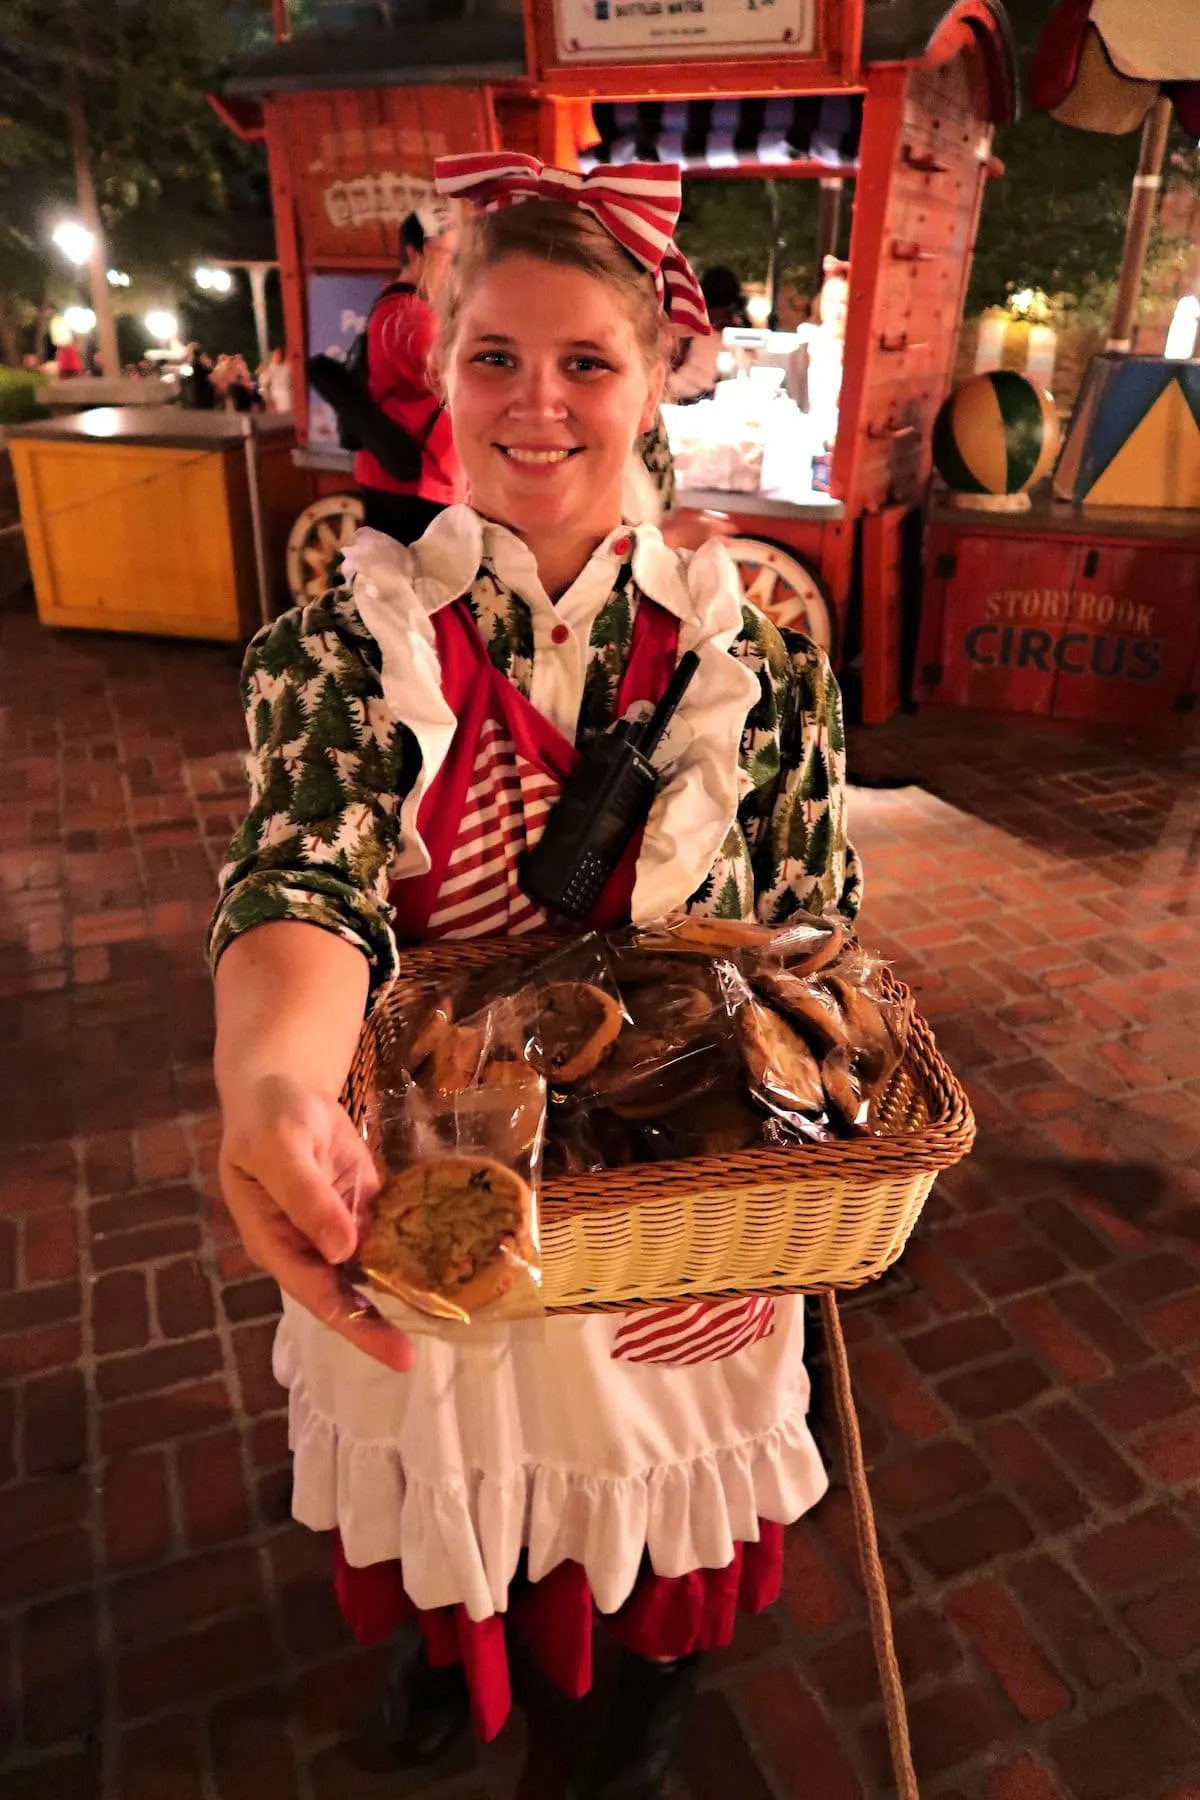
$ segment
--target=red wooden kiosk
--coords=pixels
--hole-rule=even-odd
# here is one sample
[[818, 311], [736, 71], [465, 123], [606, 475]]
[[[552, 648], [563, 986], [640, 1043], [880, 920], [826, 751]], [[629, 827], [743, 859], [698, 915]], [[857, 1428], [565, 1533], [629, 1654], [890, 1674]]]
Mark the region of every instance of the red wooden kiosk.
[[[237, 130], [267, 142], [301, 463], [311, 476], [313, 501], [292, 537], [293, 591], [320, 577], [331, 550], [351, 525], [347, 454], [318, 441], [303, 374], [324, 289], [331, 277], [390, 278], [399, 221], [427, 191], [436, 155], [496, 146], [530, 151], [546, 161], [575, 167], [601, 116], [629, 137], [608, 154], [672, 157], [699, 140], [732, 101], [738, 109], [711, 174], [811, 179], [840, 175], [854, 182], [849, 312], [838, 426], [827, 492], [800, 506], [751, 494], [681, 492], [676, 508], [729, 517], [755, 598], [787, 621], [807, 622], [841, 660], [861, 653], [863, 717], [882, 720], [900, 703], [901, 549], [905, 526], [926, 493], [931, 422], [949, 386], [980, 206], [990, 172], [992, 126], [1013, 116], [1016, 78], [1002, 0], [776, 0], [754, 7], [720, 0], [501, 0], [482, 18], [335, 34], [290, 33], [285, 0], [276, 0], [277, 43], [239, 66], [221, 104]], [[790, 102], [790, 114], [773, 136], [761, 124], [773, 99]]]
[[1132, 355], [1133, 327], [1174, 105], [1186, 133], [1200, 134], [1200, 14], [1191, 0], [1105, 0], [1060, 0], [1046, 22], [1032, 69], [1032, 101], [1065, 126], [1122, 135], [1142, 127], [1141, 152], [1130, 204], [1124, 255], [1107, 349], [1088, 370], [1054, 479], [1035, 491], [1027, 511], [971, 513], [939, 500], [930, 510], [925, 542], [923, 603], [914, 692], [918, 701], [1178, 741], [1195, 733], [1200, 695], [1200, 360]]

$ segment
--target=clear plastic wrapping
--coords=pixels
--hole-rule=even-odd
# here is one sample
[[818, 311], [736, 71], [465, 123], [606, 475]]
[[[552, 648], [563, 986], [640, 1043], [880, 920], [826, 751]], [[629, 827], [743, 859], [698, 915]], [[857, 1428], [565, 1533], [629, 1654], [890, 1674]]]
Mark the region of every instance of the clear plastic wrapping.
[[811, 1120], [822, 1119], [833, 1135], [857, 1135], [882, 1129], [878, 1108], [904, 1053], [912, 1007], [896, 999], [883, 983], [883, 963], [852, 945], [811, 974], [797, 973], [797, 964], [770, 956], [750, 960], [736, 978], [750, 994], [743, 1039], [752, 1092], [776, 1113], [799, 1113]]
[[431, 1318], [467, 1325], [482, 1314], [490, 1318], [530, 1316], [542, 1310], [537, 1201], [547, 1108], [547, 1090], [535, 1034], [536, 1004], [524, 988], [462, 1015], [463, 986], [456, 995], [435, 994], [422, 1022], [399, 1036], [392, 1058], [379, 1072], [368, 1132], [383, 1179], [363, 1225], [357, 1255], [370, 1287]]
[[463, 1324], [532, 1316], [541, 1310], [537, 1196], [543, 1170], [550, 1179], [661, 1161], [832, 1139], [885, 1129], [879, 1108], [905, 1049], [909, 1018], [880, 962], [860, 949], [840, 919], [798, 915], [782, 927], [684, 917], [605, 939], [591, 933], [538, 960], [513, 956], [415, 991], [379, 1073], [370, 1136], [384, 1181], [365, 1222], [359, 1259], [376, 1295], [392, 1296], [427, 1319]]

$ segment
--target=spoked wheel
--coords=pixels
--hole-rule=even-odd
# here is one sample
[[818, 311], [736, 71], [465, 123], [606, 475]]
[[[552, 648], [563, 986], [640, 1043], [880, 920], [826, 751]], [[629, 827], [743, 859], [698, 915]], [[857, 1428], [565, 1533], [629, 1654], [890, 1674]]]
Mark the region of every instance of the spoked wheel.
[[744, 591], [748, 600], [777, 624], [804, 633], [828, 653], [832, 651], [832, 616], [827, 596], [816, 575], [794, 554], [768, 541], [745, 537], [726, 540], [726, 547], [738, 565]]
[[364, 508], [360, 496], [346, 493], [323, 496], [301, 512], [290, 531], [287, 547], [287, 576], [290, 593], [297, 604], [304, 604], [320, 597], [328, 588], [335, 558], [345, 547], [363, 522]]

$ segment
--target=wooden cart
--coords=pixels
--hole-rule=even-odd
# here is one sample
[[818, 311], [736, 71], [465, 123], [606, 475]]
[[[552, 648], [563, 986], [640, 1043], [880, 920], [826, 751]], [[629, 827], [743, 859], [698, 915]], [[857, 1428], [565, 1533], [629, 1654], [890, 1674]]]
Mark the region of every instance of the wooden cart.
[[992, 127], [1013, 117], [1016, 81], [1008, 25], [998, 0], [774, 0], [754, 7], [743, 0], [502, 0], [460, 27], [430, 23], [333, 35], [291, 34], [285, 0], [276, 0], [277, 44], [239, 66], [221, 104], [242, 134], [266, 139], [302, 465], [311, 479], [311, 498], [292, 535], [289, 575], [294, 594], [322, 584], [330, 556], [358, 522], [347, 455], [322, 436], [304, 380], [304, 358], [363, 317], [373, 293], [392, 273], [398, 224], [427, 192], [436, 155], [504, 146], [572, 167], [596, 136], [609, 157], [678, 157], [727, 178], [841, 179], [853, 185], [849, 327], [828, 497], [803, 506], [748, 495], [681, 493], [676, 511], [719, 512], [732, 521], [750, 592], [767, 609], [832, 644], [837, 660], [861, 666], [861, 716], [883, 720], [900, 704], [904, 544], [928, 482], [931, 422], [949, 387], [980, 208], [990, 173]]
[[288, 415], [188, 411], [178, 406], [102, 407], [7, 429], [39, 619], [46, 625], [169, 635], [238, 642], [278, 612], [287, 599], [282, 577], [288, 532], [304, 497], [302, 476], [290, 459], [294, 440]]

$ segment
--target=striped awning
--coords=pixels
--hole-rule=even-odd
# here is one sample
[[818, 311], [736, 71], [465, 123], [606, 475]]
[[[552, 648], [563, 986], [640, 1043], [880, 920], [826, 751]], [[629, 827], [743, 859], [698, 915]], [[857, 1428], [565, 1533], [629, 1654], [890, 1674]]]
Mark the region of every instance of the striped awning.
[[593, 103], [593, 115], [600, 142], [580, 158], [584, 168], [598, 162], [663, 161], [694, 168], [735, 169], [744, 166], [778, 166], [783, 170], [794, 164], [817, 164], [834, 171], [856, 168], [862, 119], [862, 97], [838, 95], [803, 96], [655, 102]]

